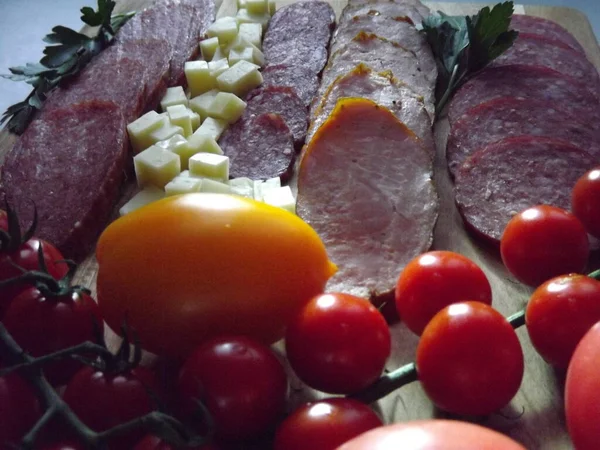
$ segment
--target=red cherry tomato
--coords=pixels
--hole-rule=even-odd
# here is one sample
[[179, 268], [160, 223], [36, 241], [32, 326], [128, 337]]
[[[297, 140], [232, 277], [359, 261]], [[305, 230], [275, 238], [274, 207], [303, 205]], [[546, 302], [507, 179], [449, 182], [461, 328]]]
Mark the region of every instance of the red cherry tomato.
[[193, 352], [183, 365], [178, 382], [183, 411], [190, 414], [197, 409], [196, 399], [202, 401], [212, 416], [218, 437], [230, 440], [242, 440], [260, 435], [268, 430], [275, 422], [283, 411], [287, 395], [287, 379], [283, 366], [268, 347], [250, 338], [238, 336], [217, 338], [207, 341]]
[[[64, 400], [77, 416], [88, 426], [95, 431], [100, 432], [142, 416], [157, 409], [156, 399], [161, 397], [154, 374], [148, 369], [141, 367], [137, 367], [118, 374], [105, 373], [90, 367], [84, 367], [76, 373], [67, 385], [63, 396]], [[144, 431], [140, 430], [116, 437], [110, 443], [111, 450], [130, 450], [144, 435]]]
[[581, 222], [572, 214], [562, 209], [546, 205], [540, 205], [528, 209], [514, 216], [507, 225], [501, 239], [501, 256], [505, 266], [517, 279], [526, 284], [533, 286], [537, 286], [553, 277], [569, 273], [579, 273], [584, 270], [589, 256], [589, 245], [587, 233]]
[[494, 412], [508, 404], [520, 387], [524, 369], [523, 353], [516, 334], [507, 320], [498, 312], [489, 306], [479, 302], [464, 302], [450, 305], [438, 313], [426, 327], [418, 344], [416, 362], [419, 379], [426, 393], [438, 407], [452, 413], [467, 415], [485, 415]]
[[[28, 288], [11, 301], [4, 315], [2, 322], [14, 339], [23, 349], [34, 357], [41, 356], [88, 341], [95, 341], [94, 324], [94, 319], [101, 334], [105, 328], [97, 304], [89, 295], [82, 291], [75, 291], [57, 297], [45, 296], [36, 288]], [[44, 366], [44, 373], [51, 384], [56, 385], [66, 384], [69, 380], [81, 367], [80, 363], [71, 359], [64, 359]]]
[[576, 450], [597, 450], [600, 439], [600, 428], [597, 423], [600, 416], [600, 377], [597, 372], [600, 365], [600, 321], [590, 329], [577, 346], [568, 368], [565, 386], [565, 408], [568, 430]]
[[344, 398], [331, 398], [312, 403], [308, 403], [301, 406], [285, 419], [278, 429], [275, 437], [274, 450], [333, 450], [342, 444], [364, 432], [382, 425], [382, 421], [368, 406], [355, 400]]
[[592, 326], [600, 320], [600, 281], [583, 275], [571, 274], [554, 278], [543, 284], [534, 291], [527, 306], [526, 315], [526, 325], [532, 344], [538, 352], [548, 363], [560, 368], [566, 369], [577, 344]]
[[600, 167], [592, 170], [583, 175], [577, 182], [574, 187], [572, 193], [572, 211], [581, 221], [588, 232], [595, 237], [600, 238]]
[[310, 300], [289, 323], [285, 337], [286, 353], [289, 363], [296, 373], [305, 383], [314, 388], [325, 392], [343, 394], [355, 392], [374, 382], [381, 374], [391, 350], [391, 339], [388, 326], [382, 314], [367, 300], [347, 294], [322, 294]]
[[526, 450], [523, 446], [503, 434], [475, 424], [453, 420], [424, 420], [390, 425], [372, 430], [361, 435], [338, 448], [340, 450], [437, 450]]
[[[148, 435], [143, 439], [135, 446], [133, 450], [176, 450], [176, 448], [165, 442], [158, 437], [152, 435]], [[208, 444], [198, 447], [189, 447], [189, 449], [208, 450], [219, 450], [213, 444]]]
[[35, 394], [27, 382], [20, 377], [17, 373], [12, 373], [0, 378], [0, 449], [9, 448], [9, 444], [15, 444], [14, 448], [18, 448], [18, 443], [37, 421], [41, 415], [42, 410]]
[[448, 251], [433, 251], [421, 255], [411, 260], [401, 273], [397, 282], [395, 293], [396, 307], [401, 318], [408, 328], [419, 336], [427, 324], [439, 311], [450, 304], [465, 301], [479, 301], [489, 305], [492, 301], [492, 292], [491, 287], [483, 271], [472, 261], [463, 255]]

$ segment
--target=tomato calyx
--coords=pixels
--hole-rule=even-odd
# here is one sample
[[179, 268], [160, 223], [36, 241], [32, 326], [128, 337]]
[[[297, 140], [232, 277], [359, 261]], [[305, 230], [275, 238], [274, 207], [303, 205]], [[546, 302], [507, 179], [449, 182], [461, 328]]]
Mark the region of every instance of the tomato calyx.
[[0, 252], [7, 252], [9, 253], [17, 250], [22, 245], [33, 237], [37, 228], [38, 220], [37, 209], [34, 203], [33, 219], [30, 227], [22, 234], [21, 228], [18, 216], [15, 210], [12, 209], [7, 199], [5, 205], [6, 218], [8, 226], [7, 230], [0, 228]]

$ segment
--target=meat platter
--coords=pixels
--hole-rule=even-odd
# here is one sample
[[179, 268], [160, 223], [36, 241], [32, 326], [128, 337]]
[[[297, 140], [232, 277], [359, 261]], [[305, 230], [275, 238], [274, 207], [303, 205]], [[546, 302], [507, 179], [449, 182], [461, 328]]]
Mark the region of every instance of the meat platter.
[[[570, 449], [571, 445], [564, 422], [561, 379], [541, 358], [533, 349], [525, 331], [521, 329], [518, 333], [525, 354], [526, 368], [523, 383], [519, 392], [508, 407], [484, 420], [483, 424], [509, 435], [530, 449]], [[451, 181], [443, 154], [449, 132], [449, 122], [443, 119], [437, 121], [434, 131], [434, 140], [437, 152], [433, 162], [433, 176], [439, 199], [439, 212], [433, 235], [432, 248], [457, 251], [469, 257], [483, 268], [492, 286], [495, 306], [503, 315], [507, 316], [523, 308], [530, 293], [529, 289], [516, 281], [504, 268], [497, 253], [494, 249], [484, 245], [465, 230], [461, 217], [455, 205]], [[418, 384], [412, 384], [378, 402], [378, 407], [387, 423], [445, 416], [435, 409]], [[600, 69], [600, 50], [587, 19], [581, 13], [567, 8], [518, 6], [517, 12], [548, 18], [557, 22], [570, 31], [577, 39], [594, 65]], [[414, 359], [417, 338], [400, 323], [392, 326], [393, 350], [387, 368], [392, 370]], [[76, 278], [77, 283], [87, 286], [95, 293], [97, 266], [94, 255], [89, 255], [80, 265]], [[440, 10], [448, 14], [474, 14], [482, 5], [475, 4], [437, 3], [425, 2], [433, 11]], [[218, 7], [217, 17], [233, 15], [236, 9], [236, 1], [224, 0]], [[4, 131], [0, 135], [0, 155], [4, 155], [13, 145], [15, 138]], [[322, 394], [305, 389], [294, 392], [293, 402], [299, 403], [309, 398], [315, 398]], [[125, 0], [117, 4], [118, 11], [143, 8], [146, 2]], [[345, 0], [328, 0], [338, 18], [346, 4]], [[277, 2], [277, 8], [294, 2], [285, 0]], [[598, 264], [597, 260], [592, 262], [595, 269]]]

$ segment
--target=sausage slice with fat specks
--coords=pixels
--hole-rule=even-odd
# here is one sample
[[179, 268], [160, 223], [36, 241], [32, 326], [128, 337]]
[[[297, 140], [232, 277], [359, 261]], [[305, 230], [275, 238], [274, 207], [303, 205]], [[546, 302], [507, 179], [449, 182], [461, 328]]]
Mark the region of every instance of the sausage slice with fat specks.
[[535, 16], [518, 14], [514, 14], [511, 19], [510, 28], [516, 30], [520, 33], [534, 34], [545, 37], [549, 39], [557, 40], [569, 46], [580, 53], [585, 54], [585, 50], [573, 35], [557, 23], [551, 20]]
[[376, 15], [381, 15], [394, 18], [395, 17], [407, 17], [415, 24], [421, 23], [424, 17], [416, 6], [409, 4], [383, 0], [385, 1], [374, 1], [361, 4], [348, 4], [343, 10], [340, 16], [340, 22], [344, 22], [351, 19], [352, 17], [367, 14], [375, 16]]
[[302, 100], [307, 108], [309, 107], [315, 96], [319, 86], [319, 78], [311, 69], [301, 66], [292, 66], [283, 64], [277, 65], [268, 65], [262, 70], [263, 80], [263, 87], [275, 86], [291, 88]]
[[345, 292], [380, 302], [392, 296], [398, 274], [410, 260], [430, 247], [438, 208], [438, 198], [432, 182], [432, 162], [430, 156], [413, 133], [388, 110], [367, 99], [345, 98], [340, 100], [329, 118], [309, 143], [299, 168], [297, 213], [314, 228], [324, 242], [331, 260], [338, 266], [339, 272], [328, 282], [327, 291]]

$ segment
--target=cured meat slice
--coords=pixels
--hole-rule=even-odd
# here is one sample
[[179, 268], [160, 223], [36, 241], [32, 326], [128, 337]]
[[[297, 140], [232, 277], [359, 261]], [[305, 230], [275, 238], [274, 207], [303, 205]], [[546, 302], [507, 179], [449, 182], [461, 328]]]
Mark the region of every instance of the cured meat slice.
[[510, 48], [491, 63], [490, 67], [512, 64], [520, 64], [544, 66], [570, 76], [581, 82], [586, 83], [595, 91], [597, 96], [600, 92], [600, 78], [594, 65], [582, 54], [560, 41], [549, 39], [543, 36], [521, 33], [514, 43]]
[[247, 106], [243, 116], [249, 118], [266, 113], [274, 113], [280, 115], [286, 123], [292, 134], [296, 148], [300, 148], [303, 144], [305, 140], [308, 124], [308, 112], [306, 107], [301, 100], [295, 93], [293, 89], [284, 87], [266, 87], [252, 91], [247, 99]]
[[227, 129], [221, 137], [219, 143], [225, 155], [229, 156], [231, 165], [230, 178], [247, 177], [253, 179], [266, 179], [280, 176], [282, 184], [287, 182], [291, 175], [295, 159], [295, 155], [292, 135], [284, 119], [276, 113], [266, 113], [239, 120]]
[[455, 179], [455, 199], [464, 221], [476, 232], [497, 245], [505, 227], [512, 216], [529, 207], [539, 204], [548, 204], [566, 209], [570, 209], [570, 197], [572, 188], [579, 177], [596, 164], [597, 160], [584, 150], [560, 140], [533, 136], [521, 136], [501, 140], [478, 151], [466, 160], [460, 168]]
[[318, 45], [309, 38], [299, 39], [296, 41], [283, 41], [266, 46], [263, 45], [263, 51], [267, 64], [272, 65], [284, 65], [296, 67], [301, 66], [307, 68], [316, 76], [321, 73], [327, 62], [328, 56], [327, 46], [323, 45]]
[[[429, 8], [418, 0], [389, 0], [391, 2], [413, 7], [417, 10], [422, 17], [426, 17], [431, 14]], [[354, 6], [361, 6], [369, 4], [373, 4], [388, 3], [384, 0], [349, 0], [347, 5]]]
[[430, 153], [432, 158], [435, 150], [430, 118], [425, 109], [422, 101], [409, 89], [393, 77], [390, 72], [376, 73], [365, 65], [361, 64], [344, 75], [339, 76], [329, 87], [318, 106], [307, 136], [308, 142], [334, 109], [338, 99], [349, 97], [365, 98], [373, 101], [377, 104], [388, 109], [402, 122], [421, 139], [423, 145]]
[[400, 3], [390, 0], [383, 0], [381, 1], [369, 1], [362, 4], [348, 4], [341, 13], [340, 19], [340, 23], [349, 20], [353, 17], [365, 14], [376, 15], [382, 15], [393, 18], [396, 17], [407, 17], [415, 24], [421, 23], [424, 17], [419, 11], [416, 6], [405, 3]]
[[510, 97], [504, 97], [489, 101], [471, 109], [455, 122], [448, 137], [446, 155], [450, 172], [454, 176], [462, 163], [474, 152], [502, 139], [521, 135], [542, 136], [561, 139], [586, 150], [600, 161], [600, 124], [587, 122], [584, 116], [565, 108], [560, 104], [553, 102]]
[[418, 59], [414, 53], [391, 41], [377, 36], [371, 33], [360, 32], [357, 36], [331, 56], [330, 60], [323, 74], [317, 98], [321, 97], [329, 86], [337, 77], [350, 71], [359, 63], [364, 63], [377, 72], [390, 70], [395, 78], [401, 81], [411, 88], [416, 94], [422, 97], [426, 108], [433, 120], [434, 110], [434, 95], [435, 81], [426, 77], [420, 68]]
[[380, 302], [392, 296], [398, 274], [409, 260], [430, 247], [437, 214], [438, 199], [432, 181], [432, 162], [430, 156], [413, 133], [388, 110], [366, 99], [340, 99], [328, 120], [319, 130], [309, 144], [300, 165], [298, 181], [297, 213], [315, 229], [324, 243], [331, 260], [338, 266], [339, 271], [328, 281], [327, 290], [348, 293]]
[[32, 218], [32, 202], [36, 205], [39, 218], [39, 224], [36, 235], [54, 244], [66, 258], [80, 260], [89, 253], [101, 228], [106, 224], [117, 199], [127, 159], [125, 125], [118, 106], [113, 103], [92, 101], [76, 104], [53, 112], [33, 121], [11, 152], [7, 156], [2, 169], [3, 193], [19, 212], [23, 224], [29, 224]]
[[555, 22], [544, 18], [528, 15], [513, 14], [509, 27], [523, 33], [533, 34], [543, 36], [549, 39], [560, 41], [581, 53], [585, 54], [585, 51], [581, 45], [574, 36], [561, 26]]
[[469, 109], [495, 98], [510, 96], [522, 98], [553, 101], [562, 105], [565, 109], [581, 111], [589, 118], [598, 118], [600, 104], [597, 97], [593, 96], [586, 85], [578, 82], [570, 77], [545, 67], [516, 64], [484, 69], [476, 76], [464, 84], [455, 94], [448, 107], [448, 118], [451, 124]]
[[430, 47], [426, 40], [425, 36], [417, 30], [411, 20], [407, 18], [392, 18], [381, 15], [376, 16], [368, 15], [354, 16], [352, 19], [340, 24], [332, 37], [332, 43], [330, 49], [332, 55], [343, 46], [351, 41], [362, 31], [367, 33], [371, 33], [394, 42], [411, 51], [414, 52], [419, 62], [419, 68], [430, 83], [435, 83], [437, 78], [437, 67]]
[[263, 82], [262, 86], [266, 87], [271, 86], [289, 87], [293, 89], [294, 91], [302, 100], [307, 108], [311, 103], [315, 96], [319, 86], [319, 78], [313, 71], [308, 68], [299, 66], [294, 67], [285, 64], [281, 65], [273, 65], [265, 67], [262, 72], [263, 78]]

